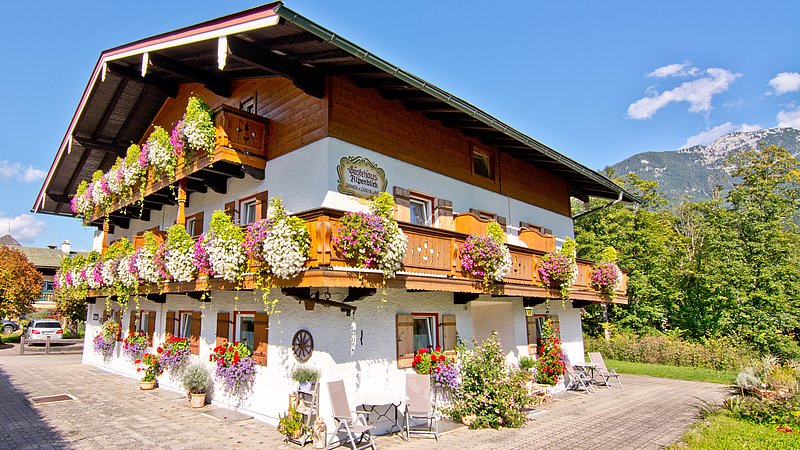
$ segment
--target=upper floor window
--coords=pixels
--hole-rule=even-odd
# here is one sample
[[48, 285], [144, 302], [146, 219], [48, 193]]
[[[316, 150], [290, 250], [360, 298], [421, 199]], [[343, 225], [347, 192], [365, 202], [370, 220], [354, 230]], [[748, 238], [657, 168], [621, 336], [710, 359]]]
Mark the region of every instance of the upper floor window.
[[413, 193], [411, 193], [409, 199], [410, 223], [419, 225], [430, 226], [432, 222], [433, 199], [428, 197]]
[[256, 101], [255, 96], [243, 100], [240, 104], [240, 109], [244, 111], [252, 114], [256, 114]]
[[50, 293], [54, 292], [54, 285], [53, 281], [48, 281], [46, 280], [42, 282], [42, 292], [46, 293]]
[[249, 225], [257, 220], [256, 199], [252, 197], [252, 199], [242, 201], [240, 204], [240, 225]]
[[492, 159], [491, 154], [482, 150], [473, 149], [472, 156], [472, 166], [473, 174], [481, 176], [490, 179], [494, 179], [494, 176], [492, 168]]

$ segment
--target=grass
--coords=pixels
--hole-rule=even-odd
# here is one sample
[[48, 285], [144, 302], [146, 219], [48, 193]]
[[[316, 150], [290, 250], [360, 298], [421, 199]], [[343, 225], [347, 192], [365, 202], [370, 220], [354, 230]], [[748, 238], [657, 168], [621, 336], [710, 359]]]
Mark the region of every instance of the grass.
[[631, 362], [606, 359], [606, 366], [610, 369], [615, 368], [619, 373], [626, 374], [646, 375], [654, 377], [695, 381], [700, 381], [724, 384], [733, 384], [736, 377], [736, 373], [696, 367], [687, 367]]
[[800, 448], [800, 433], [788, 433], [776, 431], [776, 425], [761, 425], [735, 419], [722, 413], [716, 413], [692, 426], [683, 437], [683, 442], [672, 446], [671, 449], [681, 449], [685, 448], [694, 449], [794, 449]]

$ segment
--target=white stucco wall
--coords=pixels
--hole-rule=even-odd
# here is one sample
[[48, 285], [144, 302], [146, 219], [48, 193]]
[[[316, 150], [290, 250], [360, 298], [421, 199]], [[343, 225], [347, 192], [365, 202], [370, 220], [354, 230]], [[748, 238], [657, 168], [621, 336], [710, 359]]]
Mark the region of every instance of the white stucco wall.
[[[385, 171], [388, 182], [387, 190], [391, 192], [394, 186], [412, 189], [431, 196], [452, 201], [455, 213], [469, 212], [470, 207], [492, 212], [509, 219], [509, 243], [525, 246], [516, 236], [516, 226], [522, 221], [538, 224], [551, 229], [559, 237], [573, 237], [573, 223], [571, 218], [508, 197], [398, 160], [337, 139], [328, 137], [269, 161], [266, 167], [264, 180], [257, 180], [248, 176], [243, 179], [228, 179], [227, 195], [219, 194], [209, 190], [206, 194], [194, 193], [185, 209], [186, 216], [204, 211], [204, 230], [207, 230], [214, 210], [222, 210], [226, 202], [242, 199], [268, 189], [270, 197], [280, 195], [287, 209], [292, 213], [324, 206], [337, 209], [354, 211], [367, 209], [365, 202], [338, 192], [336, 168], [343, 156], [364, 156]], [[129, 229], [116, 228], [109, 238], [127, 237], [156, 226], [163, 230], [174, 224], [177, 216], [177, 206], [165, 206], [161, 211], [153, 210], [149, 221], [133, 220]], [[94, 244], [99, 248], [99, 241]]]
[[[224, 396], [218, 387], [212, 399], [215, 404], [237, 409], [274, 424], [287, 407], [288, 396], [296, 387], [289, 377], [291, 370], [299, 364], [291, 353], [291, 339], [298, 330], [306, 329], [313, 335], [315, 349], [313, 355], [304, 365], [320, 369], [322, 373], [320, 415], [328, 421], [329, 431], [333, 426], [325, 381], [344, 380], [353, 409], [375, 394], [388, 398], [402, 398], [405, 387], [404, 374], [411, 369], [399, 370], [396, 365], [396, 315], [411, 313], [451, 314], [456, 316], [457, 333], [463, 341], [483, 341], [494, 329], [498, 332], [509, 363], [516, 363], [518, 357], [528, 355], [524, 308], [519, 298], [500, 301], [479, 299], [466, 305], [455, 305], [449, 293], [429, 293], [388, 290], [386, 301], [382, 301], [380, 293], [355, 303], [358, 309], [350, 318], [337, 308], [318, 306], [312, 311], [306, 311], [301, 303], [274, 290], [270, 296], [279, 298], [278, 308], [281, 312], [270, 316], [267, 366], [257, 366], [258, 375], [251, 395], [241, 406]], [[264, 307], [259, 292], [241, 292], [237, 302], [234, 292], [214, 291], [212, 302], [202, 303], [181, 295], [169, 295], [164, 305], [141, 299], [139, 309], [157, 312], [154, 341], [156, 345], [164, 341], [166, 311], [193, 310], [202, 312], [200, 355], [193, 358], [206, 364], [213, 375], [214, 365], [207, 361], [216, 340], [216, 312], [261, 311]], [[140, 378], [131, 362], [123, 357], [119, 343], [111, 361], [106, 361], [92, 351], [92, 338], [99, 332], [100, 320], [91, 320], [95, 312], [100, 318], [107, 304], [101, 299], [88, 312], [83, 362], [134, 378]], [[551, 302], [551, 313], [560, 317], [565, 351], [576, 361], [583, 352], [578, 311], [569, 306], [562, 310], [559, 302]], [[160, 388], [181, 391], [179, 383], [171, 381], [168, 372], [160, 378]], [[132, 299], [123, 317], [123, 333], [127, 332], [130, 314], [136, 308]], [[356, 324], [356, 346], [351, 356], [351, 325]], [[333, 300], [345, 293], [334, 290]], [[541, 304], [535, 312], [544, 313]]]

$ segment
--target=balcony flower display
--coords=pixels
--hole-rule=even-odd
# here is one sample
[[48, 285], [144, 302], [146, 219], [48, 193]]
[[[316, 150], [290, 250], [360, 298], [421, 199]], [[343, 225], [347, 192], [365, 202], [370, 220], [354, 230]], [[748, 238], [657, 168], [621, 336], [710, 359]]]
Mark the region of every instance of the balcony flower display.
[[256, 373], [255, 366], [255, 362], [252, 358], [250, 350], [242, 342], [226, 342], [214, 348], [208, 360], [216, 363], [215, 377], [222, 382], [224, 391], [227, 395], [241, 399], [245, 397], [251, 392]]
[[462, 266], [464, 271], [468, 272], [471, 276], [480, 277], [483, 281], [484, 288], [488, 290], [493, 282], [500, 282], [510, 273], [512, 266], [512, 259], [508, 247], [503, 243], [502, 238], [504, 233], [501, 226], [492, 220], [487, 227], [487, 235], [469, 235], [461, 249]]
[[215, 140], [216, 131], [213, 120], [213, 113], [209, 106], [200, 98], [194, 96], [189, 99], [185, 113], [183, 117], [181, 130], [184, 143], [188, 146], [191, 151], [198, 152], [204, 151], [209, 153], [213, 152]]
[[197, 239], [194, 246], [193, 255], [193, 260], [194, 264], [197, 269], [198, 274], [204, 274], [208, 276], [214, 276], [215, 273], [208, 259], [208, 256], [204, 245], [205, 241], [205, 235], [201, 234]]
[[92, 180], [91, 201], [96, 208], [104, 209], [106, 207], [111, 203], [111, 191], [102, 171], [98, 170], [92, 174]]
[[123, 354], [132, 361], [140, 359], [147, 349], [147, 336], [143, 330], [137, 330], [127, 336], [123, 342]]
[[173, 148], [173, 150], [176, 156], [180, 157], [184, 155], [184, 148], [185, 144], [184, 135], [184, 120], [179, 120], [175, 125], [171, 132], [170, 137], [170, 142]]
[[386, 278], [392, 278], [401, 267], [405, 255], [407, 244], [407, 238], [391, 215], [394, 207], [394, 200], [392, 196], [384, 192], [374, 198], [370, 205], [370, 213], [358, 212], [346, 212], [341, 219], [338, 235], [333, 237], [333, 242], [342, 257], [355, 263], [356, 267], [377, 269], [381, 270]]
[[285, 208], [280, 197], [274, 197], [270, 200], [269, 219], [258, 221], [248, 227], [244, 244], [248, 257], [260, 263], [263, 271], [278, 278], [287, 279], [294, 277], [304, 269], [310, 246], [310, 237], [306, 223], [302, 219], [287, 215]]
[[140, 280], [146, 283], [160, 283], [166, 279], [166, 268], [162, 266], [164, 248], [158, 244], [154, 235], [150, 232], [146, 232], [144, 236], [145, 245], [138, 249], [135, 259], [136, 267]]
[[147, 159], [149, 166], [153, 168], [156, 175], [170, 178], [174, 176], [177, 163], [177, 156], [173, 147], [170, 141], [170, 136], [161, 126], [155, 126], [153, 131], [147, 141]]
[[204, 236], [202, 245], [211, 268], [216, 275], [230, 282], [238, 282], [243, 275], [247, 260], [243, 245], [244, 239], [244, 231], [235, 225], [230, 217], [223, 211], [218, 210], [213, 213], [209, 232]]
[[575, 243], [572, 239], [567, 238], [560, 250], [554, 253], [550, 253], [543, 256], [537, 271], [542, 284], [547, 288], [559, 290], [563, 301], [569, 298], [569, 288], [574, 284], [577, 279], [578, 273], [578, 268], [576, 260]]
[[191, 352], [188, 339], [179, 337], [172, 336], [164, 343], [159, 354], [161, 368], [170, 370], [172, 376], [179, 374], [184, 367], [190, 362], [190, 356]]
[[195, 277], [196, 268], [194, 264], [194, 251], [195, 243], [192, 238], [188, 235], [184, 226], [179, 224], [175, 224], [168, 230], [165, 248], [165, 266], [170, 277], [175, 281], [184, 282], [192, 281]]
[[613, 296], [615, 292], [621, 285], [623, 280], [623, 276], [622, 272], [616, 264], [618, 255], [616, 251], [613, 247], [606, 247], [603, 251], [601, 257], [601, 262], [594, 266], [593, 265], [590, 283], [592, 288], [603, 294]]

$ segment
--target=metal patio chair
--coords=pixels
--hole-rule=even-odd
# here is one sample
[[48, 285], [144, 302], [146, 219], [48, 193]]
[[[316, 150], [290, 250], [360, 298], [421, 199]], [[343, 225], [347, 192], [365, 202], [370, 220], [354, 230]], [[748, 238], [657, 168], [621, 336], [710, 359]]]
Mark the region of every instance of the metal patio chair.
[[578, 390], [581, 386], [588, 396], [593, 392], [596, 392], [594, 388], [593, 383], [584, 370], [577, 370], [570, 364], [566, 364], [566, 371], [564, 375], [564, 382], [567, 390]]
[[[411, 434], [422, 434], [433, 435], [437, 442], [439, 434], [438, 425], [438, 421], [436, 415], [435, 406], [432, 401], [432, 395], [429, 375], [411, 374], [406, 374], [406, 395], [407, 399], [405, 411], [405, 427], [407, 440], [410, 440]], [[412, 428], [411, 422], [424, 422], [427, 429]]]
[[[371, 433], [375, 427], [367, 424], [367, 418], [364, 412], [351, 411], [343, 381], [342, 380], [327, 383], [335, 423], [337, 427], [334, 433], [338, 435], [339, 431], [343, 429], [347, 434], [350, 445], [353, 450], [358, 450], [370, 447], [373, 449], [377, 449]], [[362, 443], [366, 437], [367, 443]], [[340, 439], [339, 444], [343, 443]]]
[[590, 352], [589, 357], [592, 363], [596, 364], [596, 369], [599, 374], [604, 378], [605, 386], [610, 389], [610, 386], [608, 382], [610, 378], [615, 378], [619, 384], [620, 388], [623, 389], [621, 381], [620, 376], [615, 369], [608, 370], [606, 366], [603, 358], [600, 352]]

